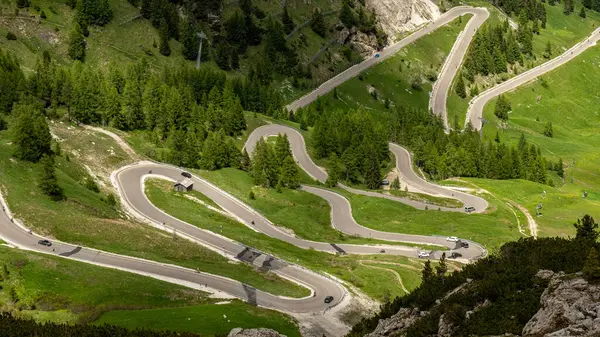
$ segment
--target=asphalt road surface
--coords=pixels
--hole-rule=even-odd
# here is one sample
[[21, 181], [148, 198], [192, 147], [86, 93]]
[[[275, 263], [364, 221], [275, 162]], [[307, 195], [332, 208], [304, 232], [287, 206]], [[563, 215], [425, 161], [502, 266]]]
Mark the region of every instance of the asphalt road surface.
[[[480, 197], [462, 192], [454, 191], [438, 185], [427, 182], [415, 173], [412, 166], [412, 158], [409, 152], [402, 147], [393, 143], [389, 143], [390, 151], [396, 156], [396, 164], [399, 173], [403, 176], [403, 180], [412, 186], [430, 195], [455, 199], [461, 201], [465, 207], [475, 207], [474, 213], [480, 213], [485, 211], [488, 205], [487, 201]], [[253, 131], [247, 140], [244, 146], [248, 153], [252, 155], [256, 142], [261, 138], [282, 134], [286, 134], [290, 143], [291, 148], [293, 155], [299, 166], [313, 178], [321, 182], [325, 182], [327, 178], [326, 171], [314, 163], [307, 152], [305, 141], [301, 133], [296, 129], [286, 126], [275, 124], [269, 124], [258, 128]], [[464, 207], [456, 208], [444, 207], [440, 207], [422, 202], [400, 197], [370, 191], [360, 190], [339, 184], [339, 186], [353, 193], [363, 195], [394, 200], [422, 210], [426, 209], [459, 212], [464, 212]]]
[[481, 129], [482, 125], [483, 109], [490, 100], [506, 92], [513, 90], [545, 73], [555, 69], [571, 60], [589, 48], [595, 46], [600, 37], [600, 28], [598, 28], [587, 38], [574, 46], [559, 56], [551, 60], [495, 86], [483, 92], [471, 100], [469, 107], [467, 111], [466, 123], [471, 122], [472, 126], [477, 130]]
[[[486, 9], [463, 6], [459, 6], [451, 9], [432, 22], [398, 42], [378, 52], [379, 56], [377, 59], [374, 55], [366, 60], [346, 70], [324, 83], [313, 91], [287, 106], [287, 110], [295, 111], [299, 108], [307, 106], [321, 96], [325, 95], [336, 87], [359, 74], [363, 71], [391, 57], [401, 49], [405, 47], [442, 26], [443, 26], [462, 15], [473, 14], [474, 16], [468, 24], [466, 29], [476, 29], [486, 20], [489, 15]], [[457, 60], [459, 64], [474, 33], [475, 32], [469, 31], [461, 35], [458, 42], [459, 48], [456, 48], [456, 55], [450, 55], [448, 59]], [[452, 70], [450, 65], [445, 78], [445, 83], [451, 83], [456, 69]]]
[[461, 32], [452, 49], [445, 61], [437, 80], [434, 85], [430, 99], [430, 108], [436, 115], [441, 116], [444, 122], [445, 130], [449, 129], [446, 105], [449, 90], [451, 88], [453, 79], [458, 71], [460, 66], [472, 40], [477, 31], [488, 18], [489, 14], [488, 10], [484, 8], [471, 8], [469, 13], [474, 14], [462, 32]]

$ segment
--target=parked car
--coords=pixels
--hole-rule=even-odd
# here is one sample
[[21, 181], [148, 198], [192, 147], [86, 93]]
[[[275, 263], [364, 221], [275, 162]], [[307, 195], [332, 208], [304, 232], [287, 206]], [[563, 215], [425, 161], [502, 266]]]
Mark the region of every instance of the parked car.
[[418, 258], [428, 258], [430, 257], [430, 253], [422, 251], [418, 253]]
[[38, 244], [49, 247], [52, 246], [52, 243], [48, 240], [43, 239], [45, 240], [40, 240], [39, 239]]
[[385, 249], [381, 249], [380, 252], [381, 253], [385, 253], [386, 252]]
[[453, 252], [449, 257], [453, 259], [454, 259], [462, 257], [462, 254], [457, 252]]
[[380, 56], [380, 55], [378, 52], [376, 55], [375, 53], [375, 58], [379, 58]]
[[334, 297], [332, 296], [326, 296], [324, 300], [324, 302], [328, 304], [329, 303], [331, 303], [334, 299]]
[[187, 178], [191, 178], [192, 177], [190, 173], [184, 171], [184, 172], [181, 173], [181, 175]]
[[466, 213], [470, 213], [475, 211], [475, 207], [469, 206], [470, 207], [465, 207], [465, 211]]
[[449, 237], [448, 236], [446, 240], [450, 242], [457, 242], [460, 240], [457, 237], [453, 236]]
[[465, 248], [469, 248], [469, 243], [465, 241], [461, 241], [460, 243], [461, 247]]
[[389, 185], [391, 183], [387, 180], [383, 180], [381, 184], [385, 186]]

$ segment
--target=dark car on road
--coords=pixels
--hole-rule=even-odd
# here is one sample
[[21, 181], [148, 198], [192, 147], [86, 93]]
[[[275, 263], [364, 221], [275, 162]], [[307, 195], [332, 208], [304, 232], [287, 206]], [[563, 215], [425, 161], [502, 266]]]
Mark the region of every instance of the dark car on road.
[[184, 171], [184, 172], [181, 173], [181, 175], [187, 178], [191, 178], [193, 176], [189, 173]]
[[38, 240], [38, 244], [49, 247], [53, 245], [52, 244], [49, 240], [40, 240], [39, 242]]
[[449, 257], [453, 259], [454, 259], [462, 257], [462, 254], [455, 252], [453, 252]]
[[469, 248], [469, 243], [465, 241], [461, 241], [460, 244], [461, 247], [465, 248]]
[[333, 296], [326, 296], [324, 300], [325, 303], [331, 303], [333, 300], [334, 299]]

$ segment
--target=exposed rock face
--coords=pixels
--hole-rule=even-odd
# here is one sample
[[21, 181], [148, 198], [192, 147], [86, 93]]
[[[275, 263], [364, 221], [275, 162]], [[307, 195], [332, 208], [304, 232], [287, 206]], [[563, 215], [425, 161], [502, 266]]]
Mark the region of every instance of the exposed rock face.
[[441, 14], [439, 8], [430, 0], [366, 0], [367, 8], [371, 8], [375, 10], [380, 24], [382, 28], [388, 35], [388, 39], [389, 43], [393, 43], [398, 33], [412, 30], [423, 23], [437, 19]]
[[398, 313], [391, 317], [387, 319], [383, 319], [379, 321], [378, 325], [375, 330], [371, 333], [364, 337], [375, 337], [397, 335], [397, 333], [409, 327], [416, 322], [417, 318], [421, 317], [419, 310], [415, 308], [411, 309], [407, 308], [402, 308]]
[[[548, 286], [540, 297], [541, 308], [530, 320], [525, 326], [522, 332], [522, 337], [568, 337], [572, 336], [589, 337], [600, 337], [600, 284], [591, 284], [583, 278], [580, 273], [567, 275], [546, 270], [540, 270], [535, 277], [548, 281]], [[412, 326], [419, 318], [428, 314], [417, 309], [403, 308], [396, 314], [388, 319], [381, 319], [373, 332], [367, 335], [369, 337], [404, 336], [406, 329]], [[438, 330], [432, 337], [452, 337], [456, 328], [443, 314], [439, 317]], [[469, 292], [471, 282], [467, 282], [449, 292], [436, 303], [447, 300], [454, 294], [461, 292]], [[487, 298], [466, 312], [467, 321], [473, 313], [492, 304]], [[514, 336], [507, 333], [505, 336]]]
[[286, 335], [282, 335], [275, 331], [270, 329], [261, 328], [257, 329], [251, 329], [233, 328], [228, 335], [228, 337], [286, 337]]
[[566, 276], [562, 273], [555, 274], [548, 271], [541, 271], [536, 275], [541, 278], [551, 278], [550, 284], [541, 296], [541, 308], [526, 325], [523, 331], [523, 336], [542, 337], [590, 336], [600, 336], [600, 285], [590, 284], [579, 275], [570, 275]]

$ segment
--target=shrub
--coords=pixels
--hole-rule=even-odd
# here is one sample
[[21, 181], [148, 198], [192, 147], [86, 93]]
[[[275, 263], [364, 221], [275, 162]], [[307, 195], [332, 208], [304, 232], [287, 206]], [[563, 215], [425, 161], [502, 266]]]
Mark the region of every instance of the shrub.
[[252, 191], [249, 192], [249, 197], [251, 200], [255, 200], [256, 197], [255, 196], [254, 192]]
[[6, 35], [7, 40], [17, 40], [17, 38], [15, 34], [9, 31], [8, 31]]
[[40, 16], [42, 19], [46, 19], [47, 17], [45, 11], [42, 10]]

